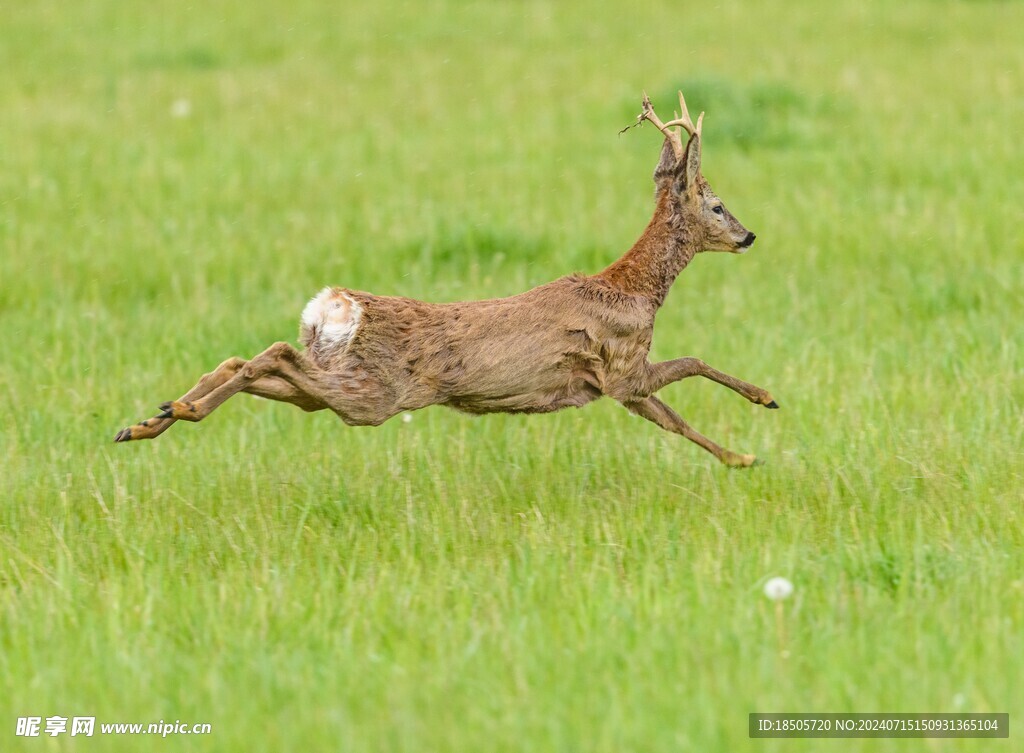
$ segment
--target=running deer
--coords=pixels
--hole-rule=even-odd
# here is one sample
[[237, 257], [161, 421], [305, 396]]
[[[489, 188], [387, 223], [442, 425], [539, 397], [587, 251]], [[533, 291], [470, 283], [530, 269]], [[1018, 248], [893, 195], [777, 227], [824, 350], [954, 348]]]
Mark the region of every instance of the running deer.
[[437, 304], [401, 297], [386, 297], [339, 287], [326, 287], [308, 303], [301, 315], [300, 338], [304, 351], [280, 341], [250, 360], [230, 357], [179, 399], [161, 405], [159, 415], [118, 432], [115, 442], [154, 438], [178, 421], [199, 421], [239, 391], [293, 404], [306, 411], [330, 409], [348, 425], [378, 425], [400, 412], [441, 404], [468, 413], [544, 413], [586, 404], [606, 395], [632, 412], [703, 447], [727, 466], [747, 467], [755, 464], [755, 455], [733, 453], [697, 432], [654, 394], [668, 384], [697, 375], [727, 386], [753, 403], [778, 408], [768, 391], [714, 369], [693, 356], [652, 364], [648, 359], [655, 317], [676, 277], [698, 252], [709, 250], [743, 253], [756, 239], [725, 207], [700, 172], [702, 112], [694, 124], [679, 93], [680, 117], [663, 124], [645, 93], [636, 126], [648, 121], [665, 135], [654, 177], [657, 204], [651, 221], [628, 252], [596, 276], [574, 274], [505, 299]]

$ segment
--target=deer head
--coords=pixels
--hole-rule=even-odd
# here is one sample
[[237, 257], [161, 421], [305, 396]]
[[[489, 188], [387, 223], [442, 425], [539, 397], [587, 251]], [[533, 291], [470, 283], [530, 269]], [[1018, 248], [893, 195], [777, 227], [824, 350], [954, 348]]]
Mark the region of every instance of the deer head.
[[[679, 92], [680, 117], [662, 124], [645, 92], [643, 99], [643, 109], [637, 120], [637, 125], [648, 120], [665, 135], [661, 156], [654, 173], [658, 199], [671, 201], [683, 224], [694, 234], [700, 250], [721, 251], [743, 254], [752, 244], [756, 235], [746, 229], [724, 205], [701, 173], [701, 131], [704, 113], [700, 113], [695, 126], [690, 118], [682, 92]], [[684, 146], [681, 135], [685, 131], [689, 136]]]

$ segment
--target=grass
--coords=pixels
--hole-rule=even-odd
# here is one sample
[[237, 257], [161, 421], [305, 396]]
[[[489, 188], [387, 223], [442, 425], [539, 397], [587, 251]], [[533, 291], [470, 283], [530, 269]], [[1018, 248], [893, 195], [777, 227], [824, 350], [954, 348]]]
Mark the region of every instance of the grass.
[[[6, 750], [780, 751], [818, 749], [811, 743], [747, 739], [749, 711], [1010, 711], [1012, 726], [1024, 719], [1024, 538], [1022, 534], [1024, 241], [1019, 123], [1024, 111], [1024, 5], [995, 2], [724, 3], [688, 11], [678, 4], [491, 3], [330, 5], [298, 0], [291, 3], [31, 3], [7, 7], [0, 37], [0, 309], [3, 324], [0, 539], [0, 744]], [[115, 447], [110, 438], [229, 355], [252, 355], [277, 339], [293, 339], [302, 304], [325, 283], [438, 301], [511, 294], [574, 270], [597, 271], [624, 251], [648, 221], [658, 140], [647, 128], [615, 136], [635, 116], [643, 87], [662, 103], [681, 85], [706, 116], [705, 174], [759, 242], [747, 256], [703, 255], [683, 274], [658, 319], [653, 359], [691, 354], [772, 390], [783, 410], [767, 413], [709, 382], [671, 385], [661, 395], [709, 437], [769, 462], [748, 472], [729, 472], [694, 446], [633, 418], [610, 401], [551, 416], [469, 418], [434, 408], [371, 430], [241, 396], [198, 427], [179, 425], [155, 442]], [[98, 721], [209, 721], [208, 737], [25, 740], [13, 736], [17, 716], [96, 716]], [[789, 576], [797, 590], [784, 607], [784, 638], [760, 586], [772, 575]], [[928, 750], [1009, 750], [1013, 742], [933, 740]], [[843, 751], [909, 750], [905, 740], [846, 740]]]

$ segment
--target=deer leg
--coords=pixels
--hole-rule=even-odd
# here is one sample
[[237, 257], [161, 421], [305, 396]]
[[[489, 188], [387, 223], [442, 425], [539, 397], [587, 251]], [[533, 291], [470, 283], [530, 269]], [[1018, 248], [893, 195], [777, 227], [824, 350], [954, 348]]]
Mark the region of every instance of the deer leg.
[[327, 407], [319, 398], [300, 389], [287, 379], [280, 376], [263, 376], [243, 389], [244, 392], [266, 399], [293, 404], [307, 412], [313, 412], [321, 410]]
[[[320, 410], [328, 407], [321, 399], [296, 385], [284, 376], [265, 375], [258, 378], [244, 386], [241, 391], [264, 398], [293, 404], [308, 412]], [[213, 371], [203, 376], [198, 383], [176, 402], [190, 405], [233, 379], [249, 362], [236, 357], [225, 361]], [[161, 414], [122, 430], [115, 436], [115, 441], [120, 442], [158, 437], [179, 419], [169, 415], [165, 409]]]
[[[248, 362], [235, 356], [224, 361], [213, 371], [204, 375], [180, 400], [187, 401], [198, 399], [232, 378]], [[175, 418], [165, 417], [162, 413], [152, 418], [147, 419], [130, 427], [121, 430], [115, 437], [115, 442], [154, 438], [160, 435], [175, 423]]]
[[667, 405], [656, 397], [651, 396], [643, 400], [623, 403], [630, 411], [654, 423], [665, 430], [682, 435], [711, 453], [724, 464], [731, 467], [748, 467], [755, 464], [757, 458], [753, 455], [736, 453], [722, 447], [695, 430]]
[[698, 358], [686, 357], [649, 365], [647, 388], [653, 393], [671, 383], [693, 376], [700, 376], [728, 387], [752, 402], [774, 410], [779, 407], [768, 391], [717, 370], [711, 367]]
[[[279, 342], [244, 364], [229, 378], [211, 390], [195, 398], [188, 397], [162, 404], [160, 417], [199, 422], [233, 395], [244, 391], [292, 403], [309, 410], [316, 410], [327, 407], [328, 402], [310, 367], [293, 347], [287, 343]], [[267, 377], [274, 377], [270, 382]]]

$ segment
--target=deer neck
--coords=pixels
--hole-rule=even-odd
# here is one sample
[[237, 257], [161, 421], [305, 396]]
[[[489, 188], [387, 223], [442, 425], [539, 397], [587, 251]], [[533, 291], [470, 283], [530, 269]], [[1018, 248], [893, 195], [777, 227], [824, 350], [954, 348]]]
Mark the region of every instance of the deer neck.
[[697, 250], [696, 235], [675, 208], [671, 196], [666, 192], [659, 196], [655, 212], [646, 229], [630, 249], [618, 260], [598, 275], [611, 284], [629, 293], [646, 297], [659, 307], [663, 304], [676, 277], [691, 261]]

